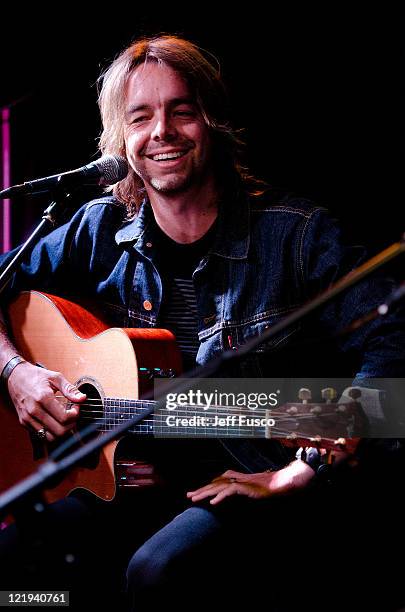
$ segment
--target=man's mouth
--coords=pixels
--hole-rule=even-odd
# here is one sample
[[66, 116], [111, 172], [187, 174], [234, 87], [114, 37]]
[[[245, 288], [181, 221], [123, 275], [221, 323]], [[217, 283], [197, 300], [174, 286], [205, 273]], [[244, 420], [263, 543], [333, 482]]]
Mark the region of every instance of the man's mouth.
[[156, 155], [147, 155], [148, 158], [153, 160], [154, 161], [161, 161], [174, 160], [183, 157], [188, 151], [189, 150], [184, 150], [182, 151], [173, 152], [154, 154]]

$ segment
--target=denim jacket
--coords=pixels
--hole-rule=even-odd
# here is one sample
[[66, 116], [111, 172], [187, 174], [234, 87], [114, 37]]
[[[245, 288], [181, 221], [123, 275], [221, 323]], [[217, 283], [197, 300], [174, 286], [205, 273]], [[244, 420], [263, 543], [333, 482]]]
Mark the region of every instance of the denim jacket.
[[[364, 258], [363, 248], [345, 245], [339, 226], [324, 209], [288, 194], [277, 194], [271, 191], [262, 196], [250, 199], [244, 196], [221, 204], [216, 237], [208, 253], [200, 262], [193, 275], [197, 301], [199, 346], [196, 362], [203, 364], [225, 349], [238, 347], [249, 339], [260, 334], [358, 265]], [[81, 207], [68, 223], [52, 231], [39, 242], [8, 288], [8, 297], [23, 289], [34, 288], [71, 296], [96, 297], [111, 325], [125, 327], [152, 327], [157, 325], [163, 290], [162, 283], [156, 264], [158, 245], [155, 241], [155, 223], [150, 205], [146, 200], [134, 220], [124, 221], [123, 208], [111, 197], [103, 197]], [[330, 360], [310, 342], [319, 336], [331, 334], [382, 303], [392, 289], [390, 281], [378, 279], [363, 282], [326, 306], [305, 324], [298, 324], [278, 335], [248, 358], [231, 375], [250, 376], [324, 376], [325, 370], [315, 370]], [[394, 314], [366, 325], [337, 341], [339, 352], [355, 356], [355, 370], [336, 375], [363, 377], [404, 376], [405, 340], [403, 317]], [[304, 357], [300, 356], [300, 347], [304, 347]], [[0, 263], [11, 258], [9, 253]]]

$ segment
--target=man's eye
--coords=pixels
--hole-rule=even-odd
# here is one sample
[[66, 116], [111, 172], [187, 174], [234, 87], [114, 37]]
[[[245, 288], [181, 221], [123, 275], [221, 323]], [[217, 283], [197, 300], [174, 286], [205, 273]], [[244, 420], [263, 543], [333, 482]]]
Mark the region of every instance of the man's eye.
[[194, 116], [195, 113], [193, 111], [189, 110], [177, 110], [179, 111], [175, 111], [175, 115], [180, 116], [190, 117]]
[[140, 123], [147, 120], [148, 118], [148, 117], [144, 115], [145, 116], [141, 116], [135, 117], [132, 121], [132, 123]]

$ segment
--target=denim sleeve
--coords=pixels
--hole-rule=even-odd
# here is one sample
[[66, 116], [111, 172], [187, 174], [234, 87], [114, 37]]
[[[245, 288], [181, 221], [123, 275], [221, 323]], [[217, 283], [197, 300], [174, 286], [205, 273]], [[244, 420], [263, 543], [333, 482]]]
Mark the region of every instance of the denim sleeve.
[[[326, 210], [319, 209], [312, 214], [303, 231], [301, 246], [302, 280], [307, 292], [307, 299], [314, 297], [365, 261], [368, 258], [364, 248], [347, 244], [338, 223], [330, 217]], [[405, 375], [405, 308], [399, 305], [391, 313], [363, 325], [357, 330], [341, 336], [338, 341], [341, 350], [360, 352], [362, 364], [360, 370], [356, 375], [356, 380], [371, 377], [401, 377]], [[327, 334], [336, 335], [352, 322], [373, 310], [386, 300], [395, 286], [393, 281], [380, 275], [373, 275], [354, 286], [343, 294], [326, 305], [317, 313], [318, 322]]]
[[[86, 212], [88, 208], [88, 203], [80, 208], [68, 222], [52, 231], [40, 239], [18, 268], [5, 290], [1, 298], [1, 304], [5, 304], [18, 293], [23, 290], [37, 289], [62, 294], [74, 291], [75, 285], [75, 279], [86, 266], [87, 251], [91, 246], [86, 247], [86, 238], [88, 222]], [[0, 257], [0, 265], [2, 270], [6, 267], [18, 251], [18, 247]]]

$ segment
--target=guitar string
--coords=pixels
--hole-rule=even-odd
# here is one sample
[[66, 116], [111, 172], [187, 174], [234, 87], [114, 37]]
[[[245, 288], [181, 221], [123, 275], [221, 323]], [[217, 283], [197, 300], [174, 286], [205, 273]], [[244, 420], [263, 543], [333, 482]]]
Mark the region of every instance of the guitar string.
[[[159, 422], [158, 419], [161, 419], [161, 422], [166, 422], [168, 417], [169, 416], [173, 416], [180, 419], [185, 418], [185, 416], [190, 416], [189, 413], [180, 413], [175, 415], [156, 415], [152, 418], [145, 417], [144, 422]], [[85, 416], [80, 420], [84, 420], [97, 422], [97, 418], [101, 423], [105, 420], [101, 417], [94, 418], [89, 416]], [[212, 419], [214, 416], [220, 418], [225, 418], [229, 415], [225, 414], [216, 414], [214, 415], [207, 415], [207, 419], [208, 418]], [[311, 420], [314, 418], [309, 415], [301, 415], [308, 418], [301, 418], [300, 421]], [[255, 419], [255, 417], [250, 417], [246, 415], [242, 414], [241, 416], [245, 416], [250, 419]], [[285, 418], [289, 420], [294, 420], [290, 416]], [[131, 419], [121, 419], [121, 421], [128, 421]], [[135, 424], [137, 427], [142, 422]]]
[[[215, 438], [220, 438], [222, 434], [225, 437], [233, 437], [225, 434], [237, 433], [229, 427], [222, 427], [206, 426], [204, 427], [198, 428], [198, 436], [196, 431], [187, 431], [187, 435], [181, 427], [173, 427], [167, 428], [167, 432], [163, 436], [162, 432], [158, 432], [161, 437], [170, 437], [174, 435], [183, 434], [179, 437], [189, 437], [198, 438], [216, 432]], [[275, 437], [282, 437], [291, 438], [291, 430], [283, 429], [274, 427], [276, 428], [271, 428], [271, 435], [268, 439]], [[263, 431], [264, 428], [252, 428], [249, 432], [243, 431], [247, 435], [234, 436], [237, 437], [256, 437], [255, 434], [258, 434], [261, 429]], [[299, 438], [310, 439], [307, 432], [297, 430], [293, 432], [294, 434], [292, 438]], [[336, 438], [332, 437], [322, 436], [322, 442], [335, 442]], [[149, 433], [153, 431], [153, 428], [146, 428], [138, 430], [138, 428], [135, 433]], [[99, 429], [96, 433], [107, 433], [110, 429]], [[257, 435], [261, 438], [265, 436], [262, 435]], [[129, 431], [133, 434], [133, 429]]]
[[[271, 419], [275, 416], [280, 419], [293, 421], [294, 420], [299, 420], [303, 421], [308, 420], [314, 420], [314, 416], [309, 414], [303, 414], [295, 416], [287, 415], [283, 413], [279, 415], [272, 414], [267, 417], [265, 416], [259, 417], [256, 413], [252, 414], [239, 412], [235, 414], [230, 414], [226, 412], [207, 413], [195, 415], [186, 410], [178, 410], [174, 413], [168, 413], [164, 415], [155, 414], [154, 418], [149, 420], [155, 420], [158, 416], [165, 420], [170, 416], [181, 418], [190, 417], [213, 418], [214, 416], [220, 418], [225, 418], [228, 416], [235, 417], [239, 416], [252, 419], [257, 418]], [[94, 414], [94, 411], [84, 411], [80, 413], [80, 419], [91, 421], [91, 420], [104, 419], [120, 420], [121, 422], [130, 420], [138, 414], [128, 413], [126, 414], [131, 415], [127, 418], [123, 418], [125, 415], [114, 412], [106, 413], [113, 416], [107, 417], [105, 413], [101, 413], [100, 417], [86, 416], [89, 415]], [[332, 414], [326, 414], [318, 418], [322, 419], [336, 416]], [[149, 414], [145, 419], [146, 420], [148, 418]]]
[[[312, 414], [298, 412], [294, 414], [280, 411], [270, 408], [249, 408], [245, 406], [239, 406], [235, 407], [212, 404], [205, 410], [206, 405], [198, 404], [183, 405], [179, 404], [179, 407], [172, 411], [167, 411], [176, 415], [181, 414], [189, 415], [192, 410], [203, 409], [202, 415], [208, 414], [208, 410], [212, 409], [219, 410], [225, 410], [229, 413], [241, 414], [242, 409], [250, 410], [253, 418], [254, 415], [270, 413], [269, 416], [275, 416], [293, 419], [324, 417], [327, 416], [335, 416], [336, 413]], [[86, 414], [117, 415], [118, 413], [123, 416], [136, 416], [136, 409], [142, 410], [142, 406], [120, 406], [119, 402], [136, 402], [139, 404], [146, 404], [145, 408], [158, 403], [154, 400], [135, 400], [119, 399], [117, 404], [110, 406], [111, 399], [108, 399], [105, 404], [102, 400], [96, 400], [91, 403], [86, 401], [86, 402], [75, 404], [81, 407], [100, 407], [100, 410], [80, 410], [80, 414]], [[323, 407], [330, 407], [332, 404], [321, 404], [314, 404], [314, 407], [319, 407], [322, 411]], [[300, 407], [307, 405], [298, 403], [291, 407]], [[54, 396], [57, 397], [67, 399], [63, 396]], [[130, 410], [125, 410], [128, 408], [133, 408]], [[346, 404], [342, 405], [346, 408]]]
[[[268, 418], [270, 419], [274, 417], [291, 420], [298, 420], [302, 421], [309, 420], [313, 420], [316, 418], [323, 419], [335, 417], [336, 415], [329, 413], [321, 415], [304, 414], [290, 415], [283, 412], [277, 413], [272, 412], [268, 417], [265, 415], [259, 417], [256, 411], [251, 413], [247, 412], [235, 412], [235, 414], [230, 414], [227, 412], [207, 412], [196, 414], [192, 414], [190, 410], [185, 409], [183, 410], [176, 410], [176, 412], [169, 412], [163, 416], [156, 412], [154, 419], [158, 415], [166, 418], [171, 415], [179, 418], [186, 417], [208, 417], [212, 418], [215, 416], [224, 418], [228, 416], [234, 417], [239, 416], [244, 416], [248, 418]], [[95, 416], [96, 419], [107, 418], [125, 421], [129, 421], [142, 413], [127, 412], [127, 413], [112, 411], [108, 411], [104, 412], [99, 410], [84, 410], [80, 412], [80, 418], [91, 420], [92, 416], [86, 416], [98, 414], [101, 416]]]
[[[213, 431], [218, 432], [218, 431], [225, 432], [229, 431], [233, 432], [239, 430], [246, 432], [246, 430], [253, 434], [255, 432], [262, 431], [266, 429], [264, 425], [257, 427], [253, 425], [229, 425], [225, 426], [203, 425], [196, 425], [186, 428], [187, 431], [195, 429], [201, 432]], [[185, 427], [179, 425], [171, 427], [167, 425], [166, 417], [159, 417], [152, 419], [145, 419], [141, 422], [133, 425], [133, 428], [149, 431], [154, 430], [158, 427], [163, 425], [168, 432], [184, 431]], [[272, 435], [275, 434], [280, 435], [280, 434], [297, 437], [303, 437], [308, 438], [309, 434], [303, 431], [287, 429], [283, 429], [276, 425], [268, 428]], [[108, 429], [102, 427], [96, 432], [105, 432], [110, 431], [112, 427], [119, 423], [111, 423]], [[327, 440], [334, 441], [337, 437], [331, 438], [326, 436], [322, 436], [322, 440]], [[82, 420], [86, 420], [98, 424], [90, 417], [86, 417]], [[102, 420], [98, 425], [104, 425]], [[316, 438], [315, 435], [310, 437]]]
[[[197, 437], [196, 432], [189, 432], [186, 436], [182, 429], [174, 427], [169, 429], [167, 434], [159, 436], [157, 436], [163, 438], [176, 437], [184, 437], [195, 438], [204, 437], [214, 432], [218, 433], [218, 431], [222, 432], [224, 437], [232, 437], [224, 435], [228, 432], [234, 430], [226, 427], [218, 429], [218, 427], [202, 427], [199, 434]], [[272, 434], [270, 440], [273, 436], [279, 438], [291, 438], [291, 430], [279, 429], [275, 427], [270, 429]], [[307, 432], [294, 431], [293, 434], [294, 434], [293, 438], [303, 438], [309, 440]], [[322, 444], [329, 443], [334, 445], [336, 438], [324, 437], [323, 435], [322, 440]], [[237, 437], [245, 437], [247, 438], [256, 437], [253, 435], [257, 430], [265, 428], [254, 428], [251, 432], [252, 435], [240, 436], [234, 436]], [[107, 433], [110, 429], [98, 429], [96, 433]], [[147, 427], [147, 431], [143, 430], [135, 432], [137, 433], [148, 433], [152, 430]], [[221, 438], [221, 435], [216, 435], [213, 438]], [[185, 435], [177, 435], [182, 432]], [[139, 424], [134, 426], [138, 428]], [[256, 436], [260, 438], [264, 436]]]
[[[116, 398], [112, 397], [102, 398], [87, 398], [85, 402], [71, 402], [63, 395], [55, 394], [53, 398], [65, 400], [68, 403], [78, 405], [92, 405], [96, 406], [98, 405], [102, 406], [114, 402], [116, 402], [118, 406], [122, 402], [129, 402], [135, 404], [157, 404], [159, 400], [149, 400], [126, 398]], [[307, 405], [323, 407], [321, 406], [340, 405], [339, 402], [318, 402], [314, 401], [305, 403], [298, 400], [295, 402], [287, 402], [290, 404], [297, 406], [309, 406]], [[218, 404], [210, 404], [210, 406], [223, 407], [229, 408], [227, 406], [222, 406]], [[202, 407], [206, 404], [189, 404]], [[341, 405], [346, 405], [343, 401]], [[183, 403], [178, 405], [184, 405]]]
[[[250, 428], [248, 426], [244, 427], [234, 427], [228, 426], [219, 428], [212, 425], [201, 427], [193, 427], [187, 428], [188, 436], [193, 438], [204, 437], [210, 433], [217, 432], [223, 433], [224, 437], [232, 437], [225, 434], [229, 433], [249, 433], [252, 435], [239, 436], [234, 437], [242, 437], [251, 438], [256, 436], [254, 434], [264, 430], [265, 426], [259, 427], [253, 427], [247, 432], [245, 430]], [[299, 438], [304, 438], [310, 440], [307, 432], [297, 430], [292, 433], [291, 430], [272, 427], [270, 440], [272, 437]], [[160, 437], [186, 437], [184, 429], [179, 426], [167, 428], [167, 433], [165, 430], [165, 435]], [[138, 424], [133, 427], [138, 428], [135, 432], [133, 429], [128, 430], [133, 433], [150, 433], [154, 430], [153, 426], [144, 424], [142, 430], [142, 424]], [[322, 442], [325, 443], [327, 442], [334, 443], [337, 437], [322, 436]], [[110, 429], [101, 428], [88, 433], [107, 433]], [[189, 430], [198, 429], [199, 435], [194, 431], [188, 431]], [[213, 436], [220, 439], [221, 434]], [[158, 426], [159, 424], [154, 421], [153, 425]], [[76, 433], [81, 434], [80, 430]], [[262, 435], [256, 437], [265, 437]], [[180, 433], [184, 434], [179, 436]]]

